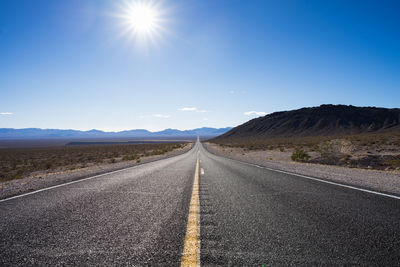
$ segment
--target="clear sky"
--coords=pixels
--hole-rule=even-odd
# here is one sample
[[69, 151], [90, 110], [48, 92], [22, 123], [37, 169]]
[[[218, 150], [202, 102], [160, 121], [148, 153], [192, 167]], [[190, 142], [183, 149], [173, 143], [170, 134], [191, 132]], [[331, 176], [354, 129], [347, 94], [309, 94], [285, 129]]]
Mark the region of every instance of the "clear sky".
[[362, 106], [400, 107], [400, 1], [315, 1], [275, 0], [247, 1], [223, 0], [141, 1], [140, 5], [150, 7], [153, 18], [151, 27], [137, 34], [136, 20], [127, 18], [134, 3], [115, 0], [0, 0], [0, 127], [23, 128], [27, 127], [117, 130], [142, 128], [157, 130], [168, 128], [189, 129], [205, 126], [216, 127], [235, 126], [261, 114], [323, 104], [350, 104]]

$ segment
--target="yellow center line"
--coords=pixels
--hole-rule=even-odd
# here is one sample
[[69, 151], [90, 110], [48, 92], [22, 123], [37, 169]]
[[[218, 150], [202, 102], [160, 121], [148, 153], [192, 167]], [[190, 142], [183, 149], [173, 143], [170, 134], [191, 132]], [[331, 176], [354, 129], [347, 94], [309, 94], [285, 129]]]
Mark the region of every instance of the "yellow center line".
[[184, 243], [183, 254], [181, 260], [181, 267], [196, 266], [200, 266], [200, 222], [199, 189], [199, 159], [197, 155], [196, 167], [192, 194], [190, 204], [187, 226], [185, 238]]

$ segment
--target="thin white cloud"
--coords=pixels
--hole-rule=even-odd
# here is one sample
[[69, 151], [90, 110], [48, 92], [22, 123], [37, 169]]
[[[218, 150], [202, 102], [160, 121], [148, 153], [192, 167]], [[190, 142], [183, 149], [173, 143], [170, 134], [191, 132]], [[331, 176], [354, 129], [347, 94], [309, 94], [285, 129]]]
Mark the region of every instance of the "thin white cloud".
[[195, 107], [185, 107], [177, 110], [181, 111], [195, 111], [198, 109]]
[[204, 113], [208, 111], [206, 110], [201, 110], [196, 107], [184, 107], [177, 110], [182, 111], [191, 111], [200, 113]]
[[208, 118], [205, 117], [201, 120], [205, 121], [208, 121]]
[[248, 112], [244, 112], [244, 115], [253, 116], [263, 116], [267, 114], [266, 112], [250, 111], [246, 111]]
[[170, 118], [171, 116], [170, 115], [160, 114], [154, 114], [153, 117], [160, 118]]
[[0, 112], [0, 115], [13, 115], [13, 113], [11, 112]]

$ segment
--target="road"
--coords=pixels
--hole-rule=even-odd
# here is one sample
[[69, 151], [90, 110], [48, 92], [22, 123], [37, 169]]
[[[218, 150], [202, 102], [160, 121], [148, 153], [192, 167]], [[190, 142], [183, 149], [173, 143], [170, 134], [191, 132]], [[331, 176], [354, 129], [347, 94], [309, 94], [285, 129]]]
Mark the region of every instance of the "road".
[[87, 266], [100, 265], [169, 266], [190, 265], [267, 265], [400, 265], [400, 199], [330, 184], [242, 163], [209, 154], [198, 141], [191, 151], [182, 155], [90, 178], [6, 200], [0, 202], [0, 266], [31, 265], [72, 265]]

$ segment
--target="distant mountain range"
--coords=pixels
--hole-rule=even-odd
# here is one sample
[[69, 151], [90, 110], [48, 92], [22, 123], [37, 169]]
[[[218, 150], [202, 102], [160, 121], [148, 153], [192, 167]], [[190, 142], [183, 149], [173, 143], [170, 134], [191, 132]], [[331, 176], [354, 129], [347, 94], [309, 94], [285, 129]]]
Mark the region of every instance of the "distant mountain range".
[[0, 128], [0, 140], [13, 139], [13, 140], [30, 139], [86, 139], [125, 138], [123, 139], [132, 138], [136, 139], [141, 138], [158, 138], [156, 139], [165, 138], [193, 138], [199, 136], [204, 138], [217, 136], [222, 134], [231, 129], [231, 127], [221, 128], [212, 128], [204, 127], [191, 130], [186, 130], [168, 129], [157, 132], [152, 132], [142, 129], [131, 130], [116, 132], [106, 132], [98, 130], [81, 131], [77, 130], [44, 129], [36, 128], [15, 129], [13, 128]]
[[341, 105], [322, 105], [318, 107], [305, 108], [289, 111], [277, 112], [258, 118], [249, 121], [232, 129], [224, 134], [214, 139], [219, 141], [247, 139], [251, 138], [255, 139], [285, 137], [310, 136], [328, 136], [380, 132], [400, 132], [400, 109], [394, 109], [371, 107], [360, 107]]

